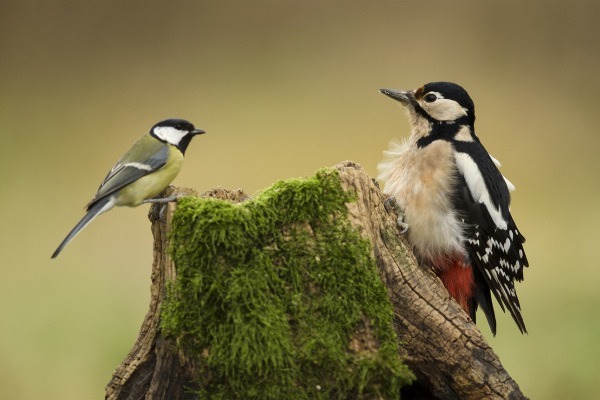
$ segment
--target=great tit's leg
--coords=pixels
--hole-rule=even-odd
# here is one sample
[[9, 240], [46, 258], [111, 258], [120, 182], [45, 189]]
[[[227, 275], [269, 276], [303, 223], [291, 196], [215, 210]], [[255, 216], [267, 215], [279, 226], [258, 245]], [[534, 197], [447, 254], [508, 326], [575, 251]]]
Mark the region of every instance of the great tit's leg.
[[[179, 198], [184, 197], [187, 195], [181, 193], [176, 195], [161, 198], [157, 195], [156, 197], [142, 201], [142, 203], [167, 203], [178, 200]], [[174, 185], [170, 185], [169, 184], [168, 189], [172, 189]]]
[[408, 230], [409, 226], [404, 220], [404, 215], [403, 211], [398, 204], [394, 197], [388, 197], [384, 202], [384, 207], [388, 213], [393, 210], [398, 216], [397, 221], [397, 225], [400, 231], [400, 234], [405, 234]]
[[178, 199], [187, 196], [184, 194], [179, 194], [162, 198], [158, 197], [153, 198], [142, 201], [142, 203], [159, 204], [162, 206], [157, 207], [158, 211], [158, 219], [164, 222], [165, 220], [164, 218], [166, 213], [167, 207], [169, 202], [177, 201]]
[[153, 198], [142, 201], [142, 203], [168, 203], [174, 201], [175, 201], [180, 198], [186, 196], [182, 194], [179, 195], [177, 195], [161, 198]]

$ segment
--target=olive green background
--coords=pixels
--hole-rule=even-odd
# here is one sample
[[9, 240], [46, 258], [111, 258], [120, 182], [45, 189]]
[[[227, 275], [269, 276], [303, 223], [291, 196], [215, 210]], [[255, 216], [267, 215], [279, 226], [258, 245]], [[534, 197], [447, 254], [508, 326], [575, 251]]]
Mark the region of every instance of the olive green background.
[[378, 92], [379, 87], [412, 89], [432, 80], [448, 80], [463, 84], [476, 102], [476, 131], [488, 150], [503, 163], [502, 171], [516, 186], [511, 211], [527, 240], [526, 249], [531, 265], [518, 289], [529, 334], [522, 336], [510, 318], [500, 312], [497, 338], [491, 337], [482, 314], [480, 327], [508, 370], [529, 397], [537, 399], [591, 399], [598, 395], [600, 368], [600, 274], [598, 266], [600, 111], [599, 2], [388, 2], [286, 1], [186, 2], [23, 2], [0, 2], [0, 307], [0, 397], [10, 399], [100, 399], [113, 371], [132, 346], [148, 306], [152, 247], [146, 205], [135, 209], [116, 209], [98, 218], [69, 245], [56, 261], [49, 255], [78, 220], [108, 169], [140, 135], [164, 117], [185, 117], [208, 132], [191, 143], [183, 170], [174, 183], [204, 191], [216, 186], [244, 189], [250, 194], [280, 179], [312, 175], [318, 168], [349, 159], [361, 164], [372, 176], [390, 140], [408, 135], [408, 123], [399, 105]]

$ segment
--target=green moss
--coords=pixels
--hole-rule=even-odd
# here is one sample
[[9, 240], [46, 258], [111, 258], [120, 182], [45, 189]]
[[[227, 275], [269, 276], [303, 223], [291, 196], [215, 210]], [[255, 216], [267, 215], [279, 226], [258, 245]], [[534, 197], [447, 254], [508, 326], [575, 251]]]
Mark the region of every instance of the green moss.
[[[237, 205], [214, 199], [186, 198], [181, 200], [174, 216], [171, 236], [173, 257], [178, 273], [177, 280], [170, 285], [162, 312], [162, 333], [177, 339], [177, 344], [189, 354], [196, 354], [201, 376], [199, 398], [222, 399], [297, 399], [398, 398], [400, 387], [412, 379], [412, 374], [399, 358], [397, 340], [392, 324], [392, 307], [370, 254], [369, 245], [348, 222], [345, 203], [353, 200], [341, 187], [336, 170], [323, 169], [314, 178], [279, 182], [250, 200]], [[366, 324], [371, 324], [378, 347], [376, 353], [349, 343], [361, 343], [356, 332]]]

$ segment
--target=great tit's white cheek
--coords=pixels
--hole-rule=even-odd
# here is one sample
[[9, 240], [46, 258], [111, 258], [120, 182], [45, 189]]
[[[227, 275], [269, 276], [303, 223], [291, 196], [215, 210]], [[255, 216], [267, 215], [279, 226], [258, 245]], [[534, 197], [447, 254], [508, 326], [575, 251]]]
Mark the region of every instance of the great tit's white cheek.
[[170, 126], [160, 126], [154, 128], [153, 132], [155, 136], [175, 146], [177, 146], [183, 137], [189, 133], [186, 131], [182, 131]]

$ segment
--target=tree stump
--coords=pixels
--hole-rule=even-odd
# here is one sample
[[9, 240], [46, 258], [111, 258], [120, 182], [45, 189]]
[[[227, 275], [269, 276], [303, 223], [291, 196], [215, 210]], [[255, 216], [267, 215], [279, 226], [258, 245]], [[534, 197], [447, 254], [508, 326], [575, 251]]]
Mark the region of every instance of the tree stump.
[[[348, 220], [370, 244], [371, 256], [375, 260], [380, 278], [385, 285], [393, 308], [393, 323], [400, 345], [399, 354], [417, 377], [417, 382], [402, 391], [402, 398], [469, 399], [525, 399], [517, 384], [503, 368], [498, 358], [469, 317], [450, 296], [430, 267], [418, 265], [396, 226], [397, 216], [387, 212], [384, 206], [385, 197], [374, 182], [358, 164], [345, 162], [335, 166], [342, 189], [354, 196], [354, 200], [346, 203]], [[191, 399], [196, 397], [192, 392], [198, 383], [196, 359], [177, 346], [174, 339], [164, 336], [161, 330], [161, 311], [167, 292], [167, 283], [176, 280], [177, 273], [169, 251], [169, 234], [176, 203], [166, 205], [153, 205], [149, 216], [154, 237], [154, 260], [152, 270], [151, 302], [135, 345], [115, 372], [106, 389], [106, 399]], [[249, 197], [240, 190], [232, 191], [219, 188], [202, 195], [236, 203], [245, 201]], [[195, 195], [190, 189], [169, 188], [166, 195]], [[369, 336], [370, 326], [366, 322], [363, 327], [362, 346]]]

